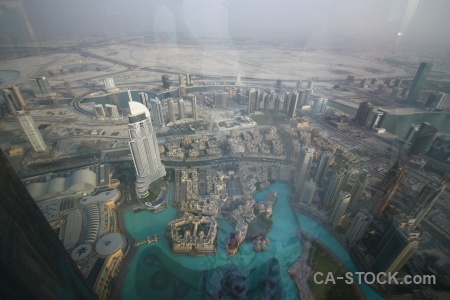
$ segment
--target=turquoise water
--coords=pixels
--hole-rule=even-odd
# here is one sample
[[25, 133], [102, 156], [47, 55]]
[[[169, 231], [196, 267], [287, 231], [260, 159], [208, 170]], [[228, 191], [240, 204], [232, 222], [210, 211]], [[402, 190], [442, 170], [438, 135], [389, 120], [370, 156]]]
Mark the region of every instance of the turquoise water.
[[[267, 189], [254, 195], [255, 201], [260, 201], [269, 193], [274, 190], [278, 190], [279, 196], [273, 211], [274, 219], [273, 229], [267, 235], [271, 241], [265, 252], [254, 253], [252, 243], [246, 243], [242, 245], [238, 253], [232, 257], [227, 254], [225, 245], [228, 235], [235, 228], [228, 222], [221, 219], [216, 255], [195, 257], [183, 255], [174, 255], [167, 240], [161, 240], [157, 243], [140, 245], [129, 266], [129, 271], [124, 283], [122, 294], [122, 299], [166, 298], [193, 299], [215, 297], [224, 293], [236, 296], [244, 293], [245, 298], [260, 298], [267, 294], [268, 290], [276, 294], [276, 298], [298, 299], [297, 287], [287, 272], [288, 268], [301, 256], [301, 245], [296, 235], [297, 227], [295, 217], [290, 209], [288, 201], [290, 192], [289, 184], [282, 183], [275, 183]], [[130, 212], [125, 212], [125, 220], [128, 232], [138, 240], [144, 239], [149, 235], [163, 235], [167, 227], [167, 223], [175, 218], [176, 210], [170, 207], [157, 215], [147, 211], [134, 214]], [[305, 231], [318, 238], [335, 253], [350, 270], [355, 271], [356, 267], [350, 259], [344, 248], [321, 226], [304, 215], [297, 214]], [[364, 294], [371, 300], [378, 295], [368, 287], [362, 287]]]
[[3, 84], [11, 84], [13, 83], [19, 78], [20, 72], [12, 70], [0, 70], [0, 83]]

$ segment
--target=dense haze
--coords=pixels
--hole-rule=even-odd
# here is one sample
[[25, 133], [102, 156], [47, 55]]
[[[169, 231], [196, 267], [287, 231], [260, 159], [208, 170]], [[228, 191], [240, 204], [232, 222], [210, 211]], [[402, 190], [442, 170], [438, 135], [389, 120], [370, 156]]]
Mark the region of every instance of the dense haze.
[[[12, 45], [17, 38], [32, 37], [40, 39], [45, 36], [57, 37], [87, 35], [103, 35], [144, 34], [155, 33], [169, 40], [173, 40], [182, 35], [201, 42], [205, 37], [213, 37], [223, 40], [234, 40], [242, 38], [252, 38], [263, 40], [277, 39], [298, 41], [337, 42], [355, 41], [364, 42], [406, 44], [416, 43], [450, 47], [450, 38], [448, 40], [450, 1], [444, 0], [329, 0], [301, 1], [249, 0], [245, 1], [233, 0], [200, 0], [194, 1], [172, 0], [167, 1], [133, 0], [129, 1], [121, 0], [43, 0], [37, 1], [26, 0], [22, 1], [2, 1], [0, 8], [0, 35]], [[400, 37], [397, 32], [403, 32]]]

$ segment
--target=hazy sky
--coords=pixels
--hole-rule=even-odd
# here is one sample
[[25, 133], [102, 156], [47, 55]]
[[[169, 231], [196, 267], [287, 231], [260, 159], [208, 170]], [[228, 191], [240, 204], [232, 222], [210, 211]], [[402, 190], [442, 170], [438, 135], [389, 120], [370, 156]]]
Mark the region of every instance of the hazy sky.
[[133, 33], [142, 34], [154, 33], [166, 35], [175, 40], [177, 34], [186, 33], [194, 39], [201, 41], [206, 35], [225, 40], [233, 40], [241, 38], [251, 38], [269, 40], [275, 38], [297, 40], [332, 42], [346, 39], [398, 42], [398, 32], [402, 30], [401, 41], [408, 42], [419, 41], [425, 44], [434, 44], [450, 46], [448, 35], [450, 28], [450, 0], [296, 0], [195, 0], [191, 1], [179, 0], [25, 0], [21, 1], [0, 1], [0, 34], [12, 38], [31, 32], [37, 36], [49, 35], [53, 36], [76, 35], [120, 35]]

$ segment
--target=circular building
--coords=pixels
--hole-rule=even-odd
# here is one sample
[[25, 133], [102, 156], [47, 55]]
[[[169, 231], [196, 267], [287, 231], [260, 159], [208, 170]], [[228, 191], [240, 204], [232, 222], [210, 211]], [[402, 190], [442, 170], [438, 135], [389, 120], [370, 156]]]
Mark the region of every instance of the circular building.
[[127, 246], [127, 242], [125, 237], [122, 234], [118, 233], [111, 233], [106, 235], [99, 239], [95, 246], [95, 250], [99, 256], [104, 257], [110, 256], [118, 252], [124, 253]]

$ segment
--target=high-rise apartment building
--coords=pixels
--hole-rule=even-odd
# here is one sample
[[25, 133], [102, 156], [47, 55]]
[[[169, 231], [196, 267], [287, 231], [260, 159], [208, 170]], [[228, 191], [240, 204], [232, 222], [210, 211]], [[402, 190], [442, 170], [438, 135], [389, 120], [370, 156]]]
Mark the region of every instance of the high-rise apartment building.
[[360, 104], [355, 117], [354, 120], [356, 122], [362, 126], [365, 126], [368, 120], [369, 116], [372, 112], [374, 108], [373, 103], [364, 101], [360, 103]]
[[440, 161], [445, 162], [449, 159], [450, 155], [450, 136], [440, 136], [435, 139], [435, 140], [427, 153], [427, 156]]
[[17, 118], [19, 122], [21, 128], [31, 146], [35, 152], [43, 152], [47, 150], [47, 146], [32, 117], [28, 112], [22, 111], [18, 111]]
[[288, 118], [295, 118], [296, 116], [296, 112], [297, 106], [299, 99], [299, 93], [297, 92], [292, 92], [290, 95], [290, 102], [289, 106], [288, 115], [287, 113]]
[[269, 103], [273, 101], [274, 94], [273, 92], [275, 91], [271, 91], [271, 93], [269, 94], [264, 93], [263, 106], [263, 111], [265, 115], [269, 114]]
[[356, 202], [360, 200], [363, 194], [368, 182], [369, 176], [368, 177], [369, 174], [367, 170], [362, 170], [354, 182], [352, 188], [350, 192], [351, 196], [353, 202]]
[[130, 111], [128, 128], [129, 136], [129, 145], [132, 155], [136, 171], [136, 192], [139, 198], [146, 198], [149, 194], [148, 190], [151, 183], [164, 176], [166, 173], [165, 169], [161, 162], [160, 157], [158, 143], [156, 138], [156, 134], [153, 129], [149, 110], [141, 103], [133, 101], [130, 93], [128, 90], [129, 100], [129, 105]]
[[106, 113], [104, 109], [103, 104], [96, 104], [94, 105], [93, 106], [93, 110], [96, 117], [96, 118], [100, 120], [105, 118], [106, 117]]
[[139, 95], [140, 103], [141, 103], [147, 107], [148, 109], [150, 106], [148, 94], [144, 92], [140, 92]]
[[360, 209], [355, 216], [346, 234], [346, 238], [348, 242], [348, 244], [350, 244], [362, 238], [366, 233], [371, 222], [373, 217], [369, 212], [367, 209]]
[[175, 125], [175, 119], [176, 121], [175, 113], [174, 102], [172, 98], [169, 98], [167, 103], [168, 103], [169, 121], [173, 124], [171, 125]]
[[53, 97], [56, 95], [55, 94], [52, 90], [48, 81], [46, 77], [42, 76], [31, 79], [29, 81], [35, 97], [42, 98], [46, 98]]
[[298, 79], [296, 85], [296, 90], [300, 90], [301, 89], [302, 81], [301, 79]]
[[280, 103], [280, 99], [277, 95], [274, 101], [274, 105], [273, 112], [276, 113], [279, 111]]
[[18, 176], [0, 148], [0, 228], [1, 251], [0, 260], [0, 268], [2, 272], [2, 280], [0, 280], [0, 298], [5, 299], [98, 299], [89, 287], [79, 269], [64, 247]]
[[437, 132], [437, 129], [427, 122], [423, 122], [417, 132], [412, 138], [410, 144], [411, 144], [409, 148], [408, 155], [416, 155], [423, 154], [429, 149], [432, 144], [434, 137]]
[[327, 107], [328, 99], [324, 98], [315, 98], [314, 101], [311, 111], [313, 115], [320, 115], [324, 113], [325, 113]]
[[231, 95], [227, 92], [221, 92], [217, 93], [214, 93], [213, 95], [215, 106], [215, 107], [220, 108], [226, 108], [228, 107], [228, 103], [230, 96]]
[[309, 174], [314, 154], [314, 148], [307, 147], [303, 147], [300, 152], [300, 155], [299, 160], [297, 166], [297, 171], [295, 181], [295, 188], [298, 195], [301, 195], [301, 193], [305, 184], [309, 177]]
[[393, 273], [400, 270], [403, 265], [405, 264], [418, 248], [420, 234], [412, 231], [407, 227], [403, 227], [395, 219], [382, 236], [378, 247], [379, 253], [372, 266], [372, 271], [376, 273], [382, 272], [389, 273]]
[[372, 118], [372, 121], [370, 122], [369, 129], [380, 128], [384, 119], [386, 115], [386, 113], [382, 111], [378, 111], [376, 112], [375, 112]]
[[247, 114], [249, 115], [255, 112], [255, 107], [257, 100], [256, 90], [255, 89], [251, 89], [247, 91], [248, 95], [247, 110]]
[[377, 189], [371, 201], [371, 213], [374, 215], [381, 213], [389, 206], [399, 187], [401, 179], [404, 173], [404, 168], [397, 160], [390, 169], [385, 176], [380, 185]]
[[446, 184], [442, 183], [439, 184], [434, 182], [431, 182], [424, 186], [416, 199], [415, 198], [414, 204], [408, 214], [409, 219], [410, 218], [414, 220], [411, 226], [411, 230], [415, 229], [427, 214], [439, 198], [439, 197], [443, 192], [445, 190]]
[[164, 126], [164, 120], [161, 102], [158, 98], [155, 98], [150, 100], [151, 111], [152, 117], [152, 121], [155, 125], [160, 127]]
[[333, 205], [338, 196], [340, 191], [341, 191], [341, 188], [344, 184], [346, 172], [345, 168], [338, 168], [334, 173], [331, 178], [329, 182], [323, 202], [325, 208], [331, 208]]
[[235, 85], [238, 86], [242, 86], [241, 76], [239, 72], [236, 77]]
[[182, 87], [186, 86], [186, 76], [181, 74], [179, 76], [179, 86]]
[[316, 188], [316, 183], [310, 179], [305, 183], [299, 199], [300, 202], [308, 205], [312, 203], [313, 198]]
[[198, 116], [198, 110], [197, 101], [197, 97], [194, 95], [192, 95], [190, 96], [191, 104], [192, 118], [195, 120], [197, 120]]
[[104, 78], [104, 84], [106, 93], [107, 92], [111, 92], [115, 90], [116, 88], [113, 78]]
[[109, 104], [105, 104], [105, 107], [107, 115], [111, 120], [118, 120], [120, 118], [117, 106], [115, 105]]
[[432, 63], [430, 63], [422, 62], [419, 66], [413, 81], [406, 100], [409, 103], [414, 103], [418, 100], [421, 88], [427, 79], [427, 77], [430, 72], [432, 67]]
[[169, 89], [171, 84], [169, 77], [167, 74], [161, 76], [162, 84], [163, 88], [165, 89]]
[[179, 120], [181, 120], [185, 118], [185, 113], [184, 100], [180, 98], [178, 101], [178, 104]]
[[350, 203], [351, 197], [349, 193], [341, 191], [338, 196], [336, 202], [336, 203], [331, 214], [331, 216], [330, 221], [333, 227], [334, 227], [340, 224], [349, 203]]
[[289, 111], [290, 103], [291, 96], [289, 95], [292, 93], [288, 92], [287, 92], [284, 97], [283, 107], [281, 108], [284, 110], [282, 111], [287, 113]]
[[408, 130], [404, 140], [403, 148], [405, 149], [409, 149], [411, 145], [411, 143], [414, 137], [417, 133], [420, 127], [419, 125], [413, 124], [412, 124]]
[[319, 185], [320, 185], [323, 180], [325, 176], [329, 166], [333, 160], [334, 157], [332, 153], [328, 152], [323, 152], [320, 157], [318, 162], [316, 171], [314, 176], [314, 180], [318, 186]]
[[21, 110], [25, 108], [26, 104], [20, 91], [18, 87], [14, 85], [9, 85], [11, 86], [6, 86], [2, 91], [3, 97], [7, 103], [13, 105], [15, 111]]

